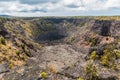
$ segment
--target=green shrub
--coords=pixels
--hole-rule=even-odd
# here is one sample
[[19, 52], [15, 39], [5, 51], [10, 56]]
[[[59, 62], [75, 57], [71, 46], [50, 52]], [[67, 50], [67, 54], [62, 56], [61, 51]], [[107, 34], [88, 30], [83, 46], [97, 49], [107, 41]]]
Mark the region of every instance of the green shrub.
[[32, 55], [29, 51], [28, 47], [24, 44], [21, 44], [21, 47], [23, 51], [28, 57], [32, 57]]
[[28, 57], [32, 57], [32, 55], [26, 47], [24, 50], [24, 52]]
[[92, 45], [90, 46], [94, 46], [98, 43], [98, 39], [96, 38], [90, 38], [86, 41]]
[[118, 59], [120, 56], [118, 55], [120, 55], [118, 50], [115, 50], [115, 45], [113, 44], [108, 44], [110, 45], [106, 45], [104, 50], [103, 51], [103, 55], [102, 55], [100, 60], [102, 65], [106, 66], [111, 67], [115, 65], [115, 61], [117, 57]]
[[105, 55], [101, 57], [101, 62], [100, 63], [105, 66], [109, 66], [109, 62], [108, 57], [109, 56]]
[[85, 25], [86, 23], [87, 22], [83, 22], [81, 23], [77, 26], [81, 27]]
[[[110, 66], [115, 64], [113, 64], [115, 60], [115, 58], [116, 58], [114, 53], [112, 49], [106, 49], [102, 52], [104, 53], [101, 57], [101, 64], [105, 66], [112, 67]], [[109, 45], [109, 47], [110, 47], [110, 46]]]
[[16, 50], [15, 54], [16, 53], [18, 56], [20, 53], [20, 51]]
[[43, 72], [40, 74], [42, 78], [47, 78], [47, 73], [45, 72]]
[[14, 66], [14, 64], [10, 63], [9, 66], [9, 67], [11, 70]]
[[117, 42], [120, 42], [120, 38], [119, 39], [118, 37]]
[[117, 58], [120, 58], [120, 50], [114, 50], [115, 54]]
[[85, 68], [86, 76], [85, 77], [86, 79], [84, 80], [98, 80], [98, 74], [96, 66], [94, 65], [93, 64], [91, 61], [89, 61]]
[[93, 51], [90, 56], [90, 59], [93, 60], [94, 60], [98, 58], [98, 56], [96, 52], [97, 51]]
[[3, 38], [1, 38], [0, 41], [1, 44], [6, 45], [6, 40]]
[[76, 80], [85, 80], [83, 78], [79, 78]]
[[75, 37], [73, 37], [69, 39], [68, 42], [69, 43], [71, 43], [75, 41]]

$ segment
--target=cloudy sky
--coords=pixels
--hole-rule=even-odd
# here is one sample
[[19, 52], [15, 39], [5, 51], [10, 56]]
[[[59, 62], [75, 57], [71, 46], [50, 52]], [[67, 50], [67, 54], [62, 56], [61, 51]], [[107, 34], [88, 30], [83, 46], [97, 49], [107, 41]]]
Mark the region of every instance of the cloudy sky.
[[120, 0], [0, 0], [0, 15], [5, 15], [22, 16], [83, 16], [96, 15], [94, 16], [99, 15], [120, 15]]

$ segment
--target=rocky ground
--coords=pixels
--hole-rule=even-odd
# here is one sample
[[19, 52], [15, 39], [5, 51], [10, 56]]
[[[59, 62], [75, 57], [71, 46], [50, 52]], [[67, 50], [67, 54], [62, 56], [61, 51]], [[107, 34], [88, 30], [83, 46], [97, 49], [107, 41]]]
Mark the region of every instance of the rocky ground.
[[100, 20], [85, 18], [76, 18], [78, 19], [70, 18], [47, 18], [43, 19], [39, 18], [31, 19], [25, 20], [27, 19], [3, 19], [2, 17], [0, 24], [0, 55], [1, 59], [0, 70], [0, 79], [3, 80], [120, 80], [120, 21], [114, 20]]

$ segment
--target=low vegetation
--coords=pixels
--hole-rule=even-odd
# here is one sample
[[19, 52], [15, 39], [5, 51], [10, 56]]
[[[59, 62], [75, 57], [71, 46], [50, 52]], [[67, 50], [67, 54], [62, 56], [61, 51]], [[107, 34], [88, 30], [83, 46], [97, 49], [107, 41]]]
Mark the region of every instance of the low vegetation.
[[1, 44], [6, 45], [6, 40], [2, 37], [1, 36], [0, 43]]
[[76, 80], [85, 80], [83, 78], [79, 78]]
[[8, 62], [9, 64], [9, 68], [11, 69], [15, 66], [21, 66], [25, 64], [27, 60], [29, 52], [28, 53], [28, 49], [24, 49], [20, 46], [21, 47], [13, 46], [13, 43], [11, 41], [7, 40], [1, 36], [0, 39], [0, 62], [3, 63]]
[[40, 74], [42, 78], [46, 79], [47, 77], [47, 73], [45, 72], [41, 72]]
[[86, 75], [85, 76], [85, 80], [98, 80], [98, 72], [97, 68], [95, 64], [92, 64], [94, 63], [90, 60], [89, 62], [88, 60], [87, 66], [86, 64], [85, 71]]
[[[117, 60], [120, 59], [120, 50], [118, 50], [115, 48], [115, 44], [113, 43], [110, 44], [106, 44], [104, 47], [106, 48], [103, 49], [103, 53], [98, 53], [95, 51], [92, 52], [89, 59], [92, 60], [96, 61], [94, 60], [100, 61], [100, 64], [107, 67], [116, 69], [117, 68], [119, 67], [115, 65], [118, 65], [120, 63], [117, 63]], [[102, 54], [103, 55], [98, 55], [98, 54]]]

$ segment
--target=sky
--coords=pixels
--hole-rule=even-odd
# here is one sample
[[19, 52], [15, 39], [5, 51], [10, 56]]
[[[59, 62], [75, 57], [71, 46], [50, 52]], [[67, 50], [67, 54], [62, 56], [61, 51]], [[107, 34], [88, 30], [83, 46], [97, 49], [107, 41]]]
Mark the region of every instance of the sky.
[[102, 16], [100, 15], [104, 16], [119, 15], [120, 15], [120, 0], [0, 0], [0, 15], [4, 15], [21, 16], [28, 16], [32, 17], [37, 16]]

